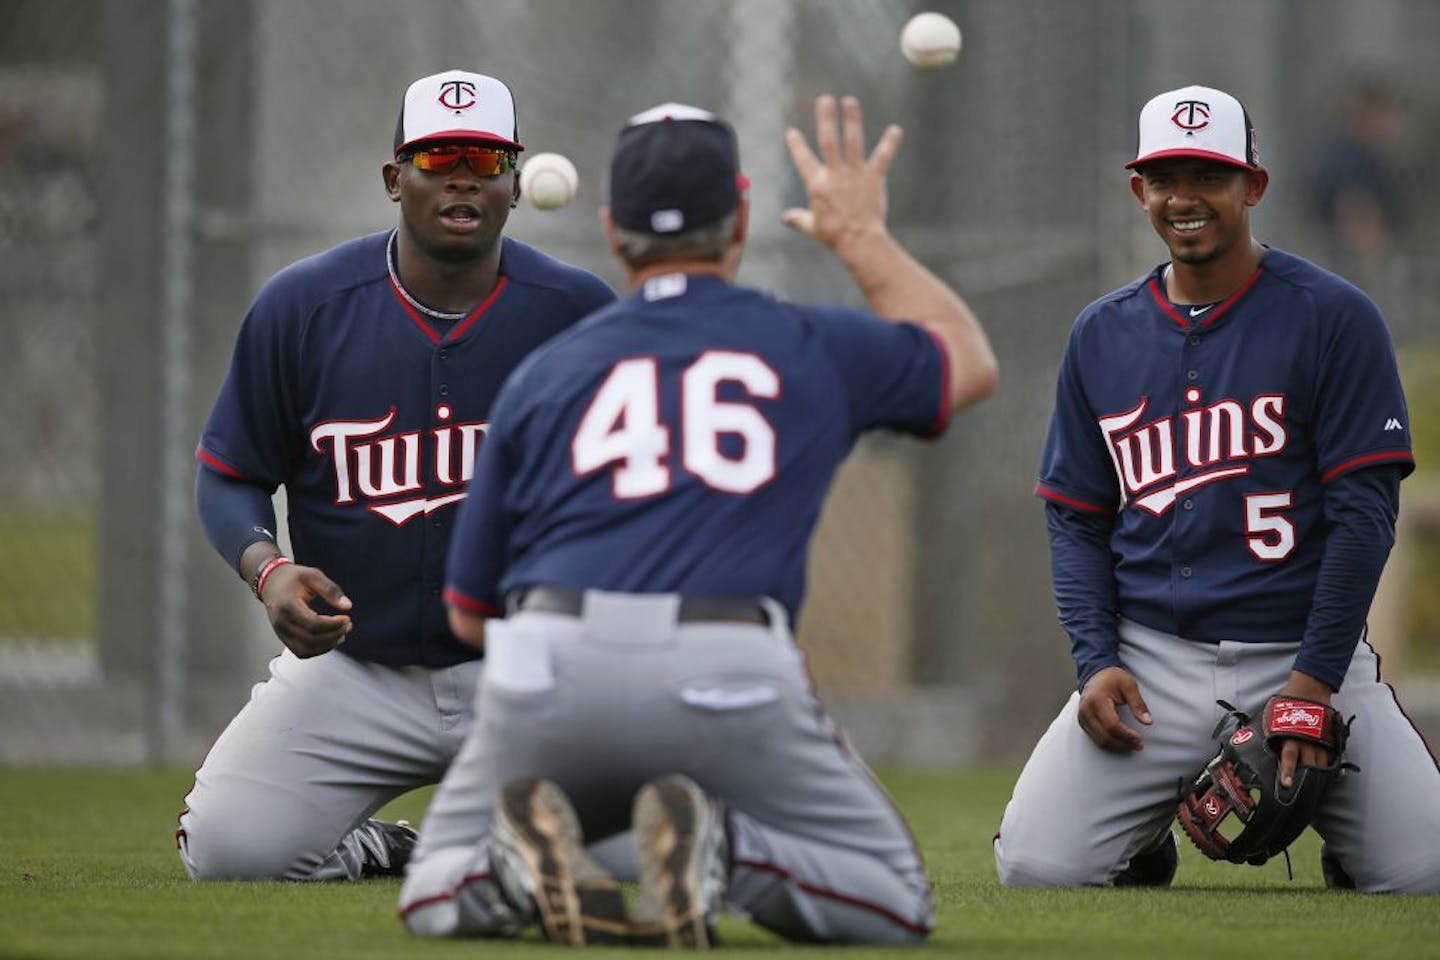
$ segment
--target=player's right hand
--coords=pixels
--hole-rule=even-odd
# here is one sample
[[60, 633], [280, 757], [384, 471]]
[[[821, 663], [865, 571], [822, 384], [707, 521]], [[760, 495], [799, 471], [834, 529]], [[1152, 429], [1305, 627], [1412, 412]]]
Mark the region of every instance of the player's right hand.
[[1114, 666], [1102, 669], [1089, 678], [1080, 693], [1078, 722], [1096, 745], [1106, 750], [1115, 752], [1136, 751], [1143, 749], [1143, 740], [1139, 733], [1122, 720], [1118, 708], [1124, 705], [1141, 724], [1149, 725], [1153, 721], [1133, 675], [1122, 667]]
[[342, 642], [353, 626], [351, 618], [343, 613], [331, 615], [317, 613], [309, 606], [310, 600], [319, 599], [337, 611], [348, 611], [352, 604], [341, 588], [317, 568], [295, 564], [287, 564], [276, 569], [266, 580], [262, 599], [275, 634], [289, 650], [302, 660], [328, 652]]
[[903, 138], [900, 126], [888, 125], [871, 152], [866, 156], [862, 108], [857, 98], [846, 96], [838, 103], [833, 95], [818, 96], [815, 107], [818, 157], [799, 130], [792, 127], [785, 132], [786, 145], [809, 198], [809, 207], [786, 209], [781, 218], [785, 225], [809, 235], [833, 249], [871, 233], [884, 232], [887, 210], [886, 175]]

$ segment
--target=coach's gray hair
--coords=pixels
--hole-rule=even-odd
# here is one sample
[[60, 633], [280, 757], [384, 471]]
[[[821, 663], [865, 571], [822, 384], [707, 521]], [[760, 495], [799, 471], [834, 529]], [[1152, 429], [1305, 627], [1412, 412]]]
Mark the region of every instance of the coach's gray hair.
[[669, 261], [694, 259], [716, 261], [722, 259], [732, 243], [738, 216], [738, 208], [713, 224], [697, 229], [664, 235], [649, 234], [615, 227], [615, 236], [618, 255], [632, 267], [638, 268]]

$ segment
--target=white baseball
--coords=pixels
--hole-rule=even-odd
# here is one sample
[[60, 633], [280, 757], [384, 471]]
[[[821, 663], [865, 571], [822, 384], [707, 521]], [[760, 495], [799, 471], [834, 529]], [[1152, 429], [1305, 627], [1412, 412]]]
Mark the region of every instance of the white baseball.
[[947, 16], [934, 12], [922, 12], [911, 18], [903, 28], [900, 37], [901, 52], [911, 64], [922, 69], [936, 70], [949, 66], [958, 56], [962, 43], [961, 32], [957, 24]]
[[578, 172], [570, 160], [558, 153], [539, 153], [525, 160], [520, 171], [520, 182], [521, 194], [535, 207], [542, 210], [554, 210], [565, 206], [575, 198], [578, 190]]

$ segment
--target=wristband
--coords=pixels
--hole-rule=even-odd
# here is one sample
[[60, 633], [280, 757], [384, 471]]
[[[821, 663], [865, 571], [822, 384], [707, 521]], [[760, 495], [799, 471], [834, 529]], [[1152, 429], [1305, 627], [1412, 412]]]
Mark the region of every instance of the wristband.
[[257, 599], [263, 601], [262, 593], [264, 585], [271, 574], [277, 569], [282, 566], [293, 563], [290, 558], [277, 554], [266, 561], [259, 567], [251, 583], [252, 591]]

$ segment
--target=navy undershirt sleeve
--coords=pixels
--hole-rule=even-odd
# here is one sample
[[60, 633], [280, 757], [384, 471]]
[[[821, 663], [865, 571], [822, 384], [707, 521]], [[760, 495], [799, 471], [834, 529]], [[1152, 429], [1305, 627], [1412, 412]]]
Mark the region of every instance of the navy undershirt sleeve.
[[1361, 633], [1382, 571], [1394, 542], [1400, 481], [1408, 466], [1384, 465], [1357, 470], [1334, 479], [1325, 489], [1324, 511], [1329, 530], [1306, 631], [1294, 667], [1339, 691]]
[[1120, 665], [1116, 588], [1110, 540], [1114, 519], [1112, 514], [1099, 514], [1073, 509], [1047, 500], [1045, 507], [1050, 546], [1053, 590], [1061, 625], [1069, 636], [1077, 672], [1077, 689], [1082, 687], [1091, 676], [1103, 668]]
[[238, 573], [241, 555], [250, 544], [263, 540], [274, 541], [275, 513], [270, 491], [253, 483], [224, 476], [213, 470], [201, 466], [197, 473], [195, 492], [197, 511], [209, 541], [217, 551]]

